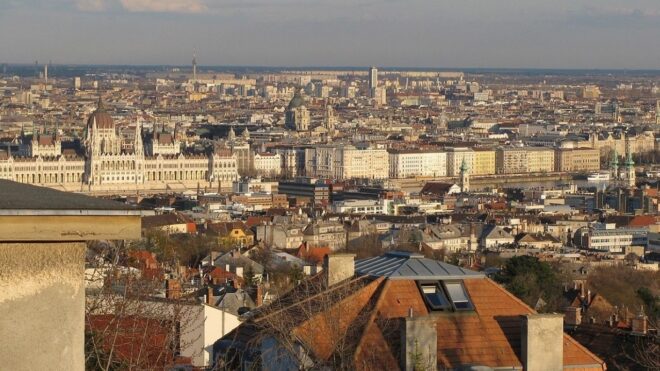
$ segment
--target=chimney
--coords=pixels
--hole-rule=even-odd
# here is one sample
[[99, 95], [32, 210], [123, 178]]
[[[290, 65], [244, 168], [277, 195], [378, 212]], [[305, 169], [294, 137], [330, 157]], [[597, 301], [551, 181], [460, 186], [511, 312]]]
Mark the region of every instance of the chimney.
[[642, 335], [646, 335], [648, 331], [648, 317], [641, 311], [636, 317], [632, 319], [632, 333]]
[[207, 293], [205, 296], [205, 300], [206, 304], [211, 305], [215, 304], [214, 303], [214, 292], [213, 287], [209, 286], [207, 288]]
[[180, 298], [181, 294], [181, 286], [177, 279], [167, 279], [166, 282], [166, 298], [171, 299], [176, 299]]
[[565, 324], [567, 325], [576, 326], [581, 324], [581, 308], [571, 307], [567, 307], [565, 313]]
[[[438, 335], [434, 317], [424, 316], [413, 317], [409, 315], [403, 319], [402, 323], [401, 340], [401, 370], [410, 371], [420, 369], [436, 369], [437, 365], [437, 339]], [[409, 308], [410, 313], [413, 308]]]
[[542, 370], [547, 371], [559, 371], [563, 370], [563, 315], [559, 314], [529, 314], [522, 317], [521, 336], [521, 357], [524, 369], [530, 371]]
[[354, 276], [355, 269], [354, 262], [355, 254], [334, 254], [324, 256], [324, 268], [327, 285], [329, 287], [335, 284], [350, 278]]
[[255, 303], [257, 307], [260, 307], [262, 304], [263, 306], [263, 288], [262, 284], [258, 284], [256, 288], [256, 298]]

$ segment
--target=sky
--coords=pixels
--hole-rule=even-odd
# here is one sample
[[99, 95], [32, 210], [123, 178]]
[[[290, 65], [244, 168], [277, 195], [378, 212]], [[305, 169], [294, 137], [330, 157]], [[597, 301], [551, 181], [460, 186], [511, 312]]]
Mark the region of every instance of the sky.
[[150, 64], [189, 65], [195, 52], [199, 66], [358, 66], [460, 68], [519, 68], [660, 69], [660, 0], [0, 0], [0, 63], [32, 63], [36, 60], [64, 64]]

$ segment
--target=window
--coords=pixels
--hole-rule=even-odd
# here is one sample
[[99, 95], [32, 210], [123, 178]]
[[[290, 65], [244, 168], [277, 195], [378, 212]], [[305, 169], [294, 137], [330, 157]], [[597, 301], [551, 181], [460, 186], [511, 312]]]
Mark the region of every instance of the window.
[[447, 290], [448, 295], [453, 305], [456, 310], [469, 310], [473, 309], [472, 305], [466, 292], [461, 282], [445, 282], [444, 284]]
[[421, 284], [420, 287], [426, 302], [432, 310], [443, 310], [450, 309], [450, 305], [442, 289], [438, 283], [432, 284]]
[[468, 295], [461, 281], [446, 282], [442, 281], [418, 282], [419, 288], [429, 309], [433, 311], [462, 311], [473, 310], [474, 308]]

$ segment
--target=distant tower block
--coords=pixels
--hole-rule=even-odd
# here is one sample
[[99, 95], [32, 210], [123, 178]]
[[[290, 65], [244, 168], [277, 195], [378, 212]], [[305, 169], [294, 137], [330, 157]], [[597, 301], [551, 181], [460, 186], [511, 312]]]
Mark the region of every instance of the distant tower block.
[[660, 125], [660, 100], [657, 100], [656, 103], [655, 115], [656, 117], [656, 125]]
[[194, 54], [193, 57], [192, 61], [193, 77], [193, 82], [196, 82], [197, 80], [197, 69], [196, 54]]
[[74, 89], [76, 90], [80, 90], [81, 88], [81, 78], [79, 77], [74, 77], [73, 84]]
[[369, 90], [370, 94], [373, 94], [374, 90], [378, 85], [378, 70], [377, 68], [372, 66], [369, 70]]
[[47, 83], [48, 83], [48, 64], [45, 64], [44, 67], [44, 82]]

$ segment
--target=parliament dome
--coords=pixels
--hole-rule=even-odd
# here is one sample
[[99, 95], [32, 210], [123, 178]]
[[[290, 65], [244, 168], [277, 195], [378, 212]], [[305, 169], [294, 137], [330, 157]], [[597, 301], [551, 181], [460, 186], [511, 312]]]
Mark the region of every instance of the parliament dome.
[[100, 98], [96, 109], [89, 117], [87, 122], [87, 126], [91, 128], [95, 121], [97, 128], [102, 129], [114, 129], [114, 122], [112, 118], [109, 113], [105, 110], [105, 106]]

